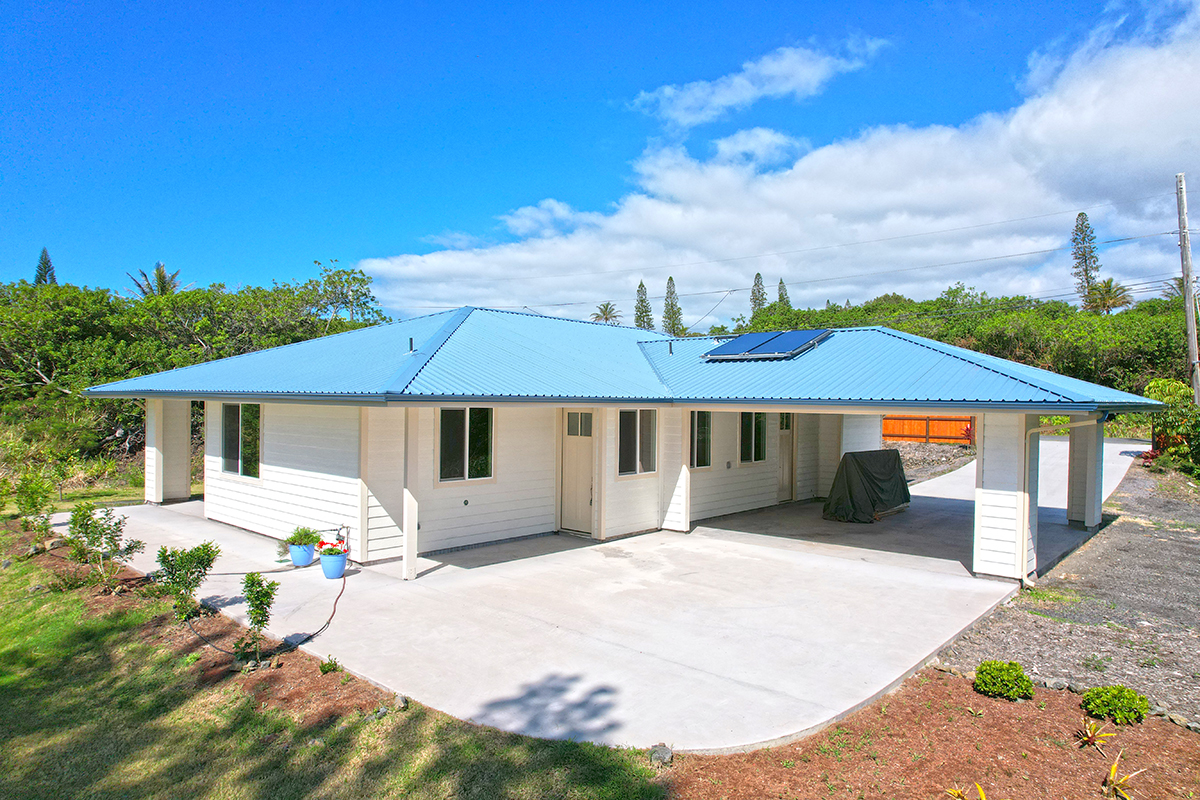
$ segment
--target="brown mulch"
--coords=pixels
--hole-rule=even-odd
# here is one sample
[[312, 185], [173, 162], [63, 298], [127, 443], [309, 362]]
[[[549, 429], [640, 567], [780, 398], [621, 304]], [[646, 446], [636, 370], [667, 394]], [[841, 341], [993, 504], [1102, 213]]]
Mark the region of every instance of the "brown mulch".
[[[199, 657], [188, 668], [195, 675], [198, 687], [234, 686], [254, 698], [256, 703], [283, 711], [302, 724], [319, 724], [345, 715], [374, 711], [384, 705], [391, 709], [396, 696], [342, 670], [320, 674], [320, 659], [288, 648], [284, 643], [269, 639], [263, 644], [262, 657], [273, 661], [271, 667], [248, 672], [239, 669], [232, 654], [235, 642], [248, 633], [246, 628], [217, 613], [207, 613], [188, 624], [177, 622], [172, 613], [163, 613], [149, 620], [141, 631], [144, 642], [156, 645], [181, 658], [195, 654]], [[94, 584], [71, 590], [81, 595], [88, 613], [96, 616], [129, 610], [146, 603], [153, 594], [153, 585], [145, 575], [124, 567], [118, 575], [121, 591], [116, 594]], [[68, 575], [80, 567], [67, 559], [68, 548], [58, 548], [33, 557], [35, 562], [58, 575]], [[10, 549], [9, 558], [22, 557], [36, 540], [32, 534], [21, 531]], [[19, 532], [16, 521], [4, 524], [10, 531]]]
[[946, 789], [971, 786], [969, 797], [977, 797], [972, 784], [979, 782], [989, 798], [1020, 800], [1071, 800], [1101, 796], [1101, 783], [1117, 753], [1121, 751], [1120, 775], [1146, 769], [1129, 782], [1136, 798], [1187, 798], [1200, 796], [1200, 735], [1153, 716], [1141, 724], [1105, 729], [1118, 732], [1102, 753], [1077, 747], [1074, 734], [1083, 720], [1078, 694], [1038, 688], [1032, 701], [1017, 703], [977, 695], [967, 679], [926, 669], [909, 679], [894, 693], [817, 734], [792, 744], [738, 755], [709, 756], [679, 755], [670, 769], [673, 799], [762, 800], [769, 798], [946, 798]]

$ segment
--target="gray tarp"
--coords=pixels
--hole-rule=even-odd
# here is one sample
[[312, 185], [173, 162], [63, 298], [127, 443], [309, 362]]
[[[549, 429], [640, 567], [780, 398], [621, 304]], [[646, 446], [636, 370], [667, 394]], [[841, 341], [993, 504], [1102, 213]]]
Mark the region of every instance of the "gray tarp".
[[905, 507], [911, 499], [899, 452], [890, 450], [848, 452], [843, 455], [829, 495], [824, 503], [823, 515], [825, 519], [851, 522], [870, 523], [876, 521], [882, 513]]

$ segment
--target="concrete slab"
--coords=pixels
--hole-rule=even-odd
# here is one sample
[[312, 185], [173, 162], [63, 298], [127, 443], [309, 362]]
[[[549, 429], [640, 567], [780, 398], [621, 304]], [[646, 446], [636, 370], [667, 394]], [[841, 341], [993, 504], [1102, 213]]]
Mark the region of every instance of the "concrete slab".
[[[644, 747], [662, 741], [682, 750], [734, 750], [787, 739], [840, 717], [885, 691], [1014, 590], [1012, 585], [927, 569], [830, 557], [797, 542], [760, 536], [660, 532], [599, 545], [561, 535], [420, 560], [421, 579], [402, 582], [399, 564], [350, 569], [338, 610], [327, 631], [303, 649], [322, 657], [331, 653], [353, 673], [461, 718], [529, 735]], [[244, 622], [241, 577], [248, 571], [268, 572], [281, 583], [269, 632], [293, 640], [324, 625], [343, 582], [325, 580], [318, 567], [292, 569], [277, 562], [275, 541], [198, 517], [195, 504], [126, 508], [127, 532], [149, 545], [133, 566], [151, 571], [158, 546], [190, 546], [207, 539], [221, 545], [222, 553], [200, 596]]]

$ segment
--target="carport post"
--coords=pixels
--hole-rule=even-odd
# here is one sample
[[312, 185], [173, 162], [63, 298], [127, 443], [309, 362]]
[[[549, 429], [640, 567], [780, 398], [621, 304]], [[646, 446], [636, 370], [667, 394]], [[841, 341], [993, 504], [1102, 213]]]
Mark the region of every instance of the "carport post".
[[191, 486], [191, 404], [189, 400], [147, 398], [145, 402], [145, 501], [154, 504], [189, 499]]
[[1003, 413], [988, 413], [980, 416], [977, 437], [977, 455], [973, 555], [972, 572], [1021, 580], [1036, 569], [1038, 456], [1038, 415]]
[[1067, 517], [1069, 522], [1079, 523], [1090, 532], [1098, 530], [1102, 515], [1103, 449], [1104, 423], [1093, 416], [1071, 416], [1071, 423], [1079, 425], [1069, 429], [1068, 500]]

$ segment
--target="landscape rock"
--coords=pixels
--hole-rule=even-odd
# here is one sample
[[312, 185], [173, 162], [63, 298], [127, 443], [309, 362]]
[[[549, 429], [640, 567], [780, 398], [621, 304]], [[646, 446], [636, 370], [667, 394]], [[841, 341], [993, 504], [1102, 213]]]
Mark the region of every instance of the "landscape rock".
[[66, 540], [60, 537], [56, 537], [45, 540], [41, 546], [46, 550], [52, 550], [66, 545], [67, 544]]
[[1085, 692], [1088, 688], [1077, 682], [1073, 681], [1069, 682], [1067, 687], [1070, 692], [1077, 694], [1081, 694]]
[[396, 700], [396, 710], [402, 712], [408, 710], [409, 705], [409, 701], [407, 697], [403, 695], [397, 695]]
[[382, 719], [389, 713], [389, 709], [384, 706], [380, 706], [374, 713], [373, 717], [377, 720]]
[[276, 669], [281, 668], [283, 664], [282, 660], [280, 656], [276, 656], [271, 660], [270, 665], [272, 669]]
[[44, 552], [41, 546], [37, 544], [33, 544], [28, 547], [27, 556], [32, 557]]
[[30, 586], [28, 590], [29, 593], [36, 593], [44, 590], [45, 586], [41, 584], [35, 584]]
[[1190, 730], [1194, 732], [1200, 733], [1200, 721], [1190, 721], [1186, 727]]
[[964, 678], [973, 683], [976, 679], [976, 670], [970, 670], [962, 674]]
[[670, 764], [673, 758], [673, 754], [672, 749], [661, 743], [651, 748], [649, 752], [650, 763], [655, 766], [666, 766]]
[[1181, 714], [1175, 713], [1167, 713], [1166, 719], [1176, 725], [1183, 727], [1188, 727], [1189, 720]]
[[0, 568], [6, 569], [11, 567], [12, 561], [7, 559], [0, 563]]

